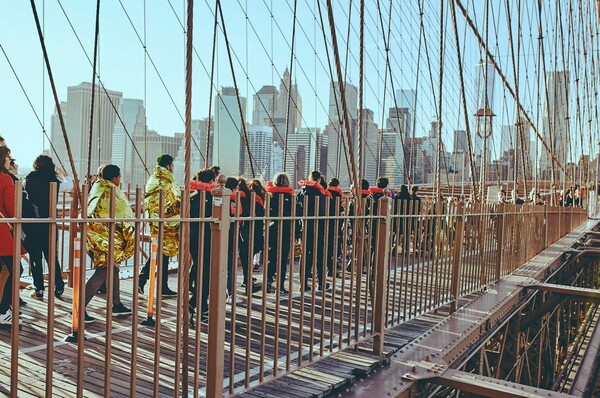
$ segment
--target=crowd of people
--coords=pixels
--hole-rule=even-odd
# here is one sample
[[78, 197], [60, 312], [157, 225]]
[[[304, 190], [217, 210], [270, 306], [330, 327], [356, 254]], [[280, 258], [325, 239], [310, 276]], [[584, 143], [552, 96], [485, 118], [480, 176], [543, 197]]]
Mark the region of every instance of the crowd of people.
[[[322, 292], [331, 288], [326, 279], [340, 270], [342, 253], [347, 242], [343, 241], [343, 230], [352, 235], [359, 227], [370, 228], [370, 239], [366, 240], [365, 262], [372, 261], [378, 234], [372, 223], [353, 218], [359, 199], [364, 216], [379, 214], [379, 200], [387, 194], [392, 200], [395, 215], [414, 215], [421, 214], [421, 199], [418, 194], [418, 187], [402, 185], [397, 192], [390, 187], [388, 179], [380, 176], [373, 187], [364, 179], [360, 187], [350, 188], [350, 199], [346, 199], [337, 177], [326, 181], [319, 171], [313, 171], [307, 180], [300, 181], [297, 195], [286, 173], [277, 173], [264, 185], [259, 179], [227, 178], [225, 188], [231, 190], [230, 216], [236, 217], [238, 225], [229, 229], [227, 292], [227, 300], [231, 299], [236, 281], [236, 265], [240, 262], [243, 276], [241, 285], [247, 296], [264, 288], [266, 294], [276, 294], [280, 297], [289, 293], [286, 281], [292, 272], [289, 262], [291, 252], [298, 243], [304, 252], [298, 289], [308, 291], [315, 287]], [[87, 250], [94, 270], [85, 287], [85, 307], [97, 293], [105, 292], [109, 269], [112, 268], [112, 315], [117, 316], [130, 314], [131, 310], [122, 303], [120, 296], [119, 265], [134, 255], [134, 222], [118, 221], [110, 229], [108, 223], [92, 222], [97, 218], [134, 219], [130, 202], [121, 189], [121, 172], [118, 166], [111, 164], [101, 167], [93, 180], [89, 180], [87, 215], [90, 220], [86, 233]], [[199, 220], [211, 218], [213, 207], [212, 191], [218, 187], [219, 168], [215, 166], [197, 171], [190, 185], [190, 217], [200, 219], [190, 225], [189, 246], [192, 262], [189, 278], [189, 296], [190, 326], [195, 328], [194, 319], [196, 308], [200, 304], [200, 321], [208, 322], [211, 232], [210, 223]], [[178, 295], [169, 286], [168, 267], [170, 258], [180, 253], [181, 189], [173, 177], [173, 157], [167, 154], [157, 157], [157, 163], [146, 185], [143, 203], [144, 214], [150, 218], [163, 218], [167, 221], [150, 223], [150, 235], [155, 236], [162, 230], [160, 294], [165, 297]], [[23, 217], [44, 219], [50, 216], [50, 183], [57, 183], [60, 190], [70, 190], [73, 186], [72, 180], [48, 156], [40, 155], [34, 160], [34, 170], [23, 179]], [[34, 288], [31, 297], [40, 300], [44, 299], [43, 258], [47, 261], [54, 255], [56, 279], [54, 294], [60, 298], [64, 291], [64, 283], [57, 255], [49, 252], [50, 223], [24, 223], [23, 228], [22, 254], [28, 252]], [[0, 324], [10, 324], [12, 319], [13, 238], [12, 227], [9, 223], [0, 223], [0, 235], [3, 243], [0, 247]], [[14, 185], [18, 174], [17, 165], [8, 147], [3, 144], [0, 148], [0, 217], [11, 218], [15, 216]], [[415, 235], [415, 219], [393, 224], [393, 243], [403, 250], [409, 250], [411, 235]], [[150, 275], [151, 261], [149, 257], [139, 274], [138, 295], [143, 295]], [[261, 257], [266, 259], [266, 279], [263, 286], [252, 277], [250, 270], [259, 271]], [[511, 192], [512, 199], [507, 201], [505, 190], [499, 190], [498, 203], [524, 204], [515, 191]], [[577, 205], [577, 188], [571, 202], [568, 191], [560, 202], [566, 206]], [[530, 195], [530, 203], [544, 204], [534, 189]], [[95, 320], [85, 311], [85, 323]], [[244, 221], [250, 215], [257, 217], [252, 221]], [[109, 246], [114, 252], [109, 258]], [[115, 210], [111, 214], [111, 202]]]

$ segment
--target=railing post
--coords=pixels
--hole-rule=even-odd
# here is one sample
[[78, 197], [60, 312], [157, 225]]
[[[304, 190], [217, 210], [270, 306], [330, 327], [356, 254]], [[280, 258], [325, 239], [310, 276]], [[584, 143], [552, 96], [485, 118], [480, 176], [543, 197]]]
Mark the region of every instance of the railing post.
[[209, 293], [210, 297], [208, 338], [207, 373], [207, 398], [223, 397], [224, 367], [225, 323], [227, 278], [228, 266], [228, 250], [232, 250], [228, 245], [230, 222], [230, 190], [224, 187], [226, 177], [222, 174], [218, 179], [220, 186], [212, 191], [213, 200], [212, 211], [212, 217], [217, 220], [211, 224], [210, 288]]
[[548, 226], [549, 222], [548, 217], [548, 205], [546, 204], [544, 204], [544, 227], [545, 231], [544, 236], [544, 251], [548, 246]]
[[375, 263], [374, 288], [373, 317], [374, 332], [373, 347], [373, 354], [382, 356], [384, 347], [384, 335], [386, 324], [386, 310], [387, 304], [386, 300], [387, 294], [388, 269], [390, 249], [391, 228], [392, 224], [390, 212], [392, 204], [392, 200], [388, 195], [388, 189], [384, 189], [384, 196], [379, 199], [378, 208], [378, 216], [383, 216], [386, 218], [379, 218], [377, 225], [377, 247]]
[[459, 203], [457, 208], [456, 231], [456, 238], [454, 242], [454, 251], [451, 286], [451, 293], [453, 300], [450, 304], [450, 314], [457, 310], [460, 291], [460, 276], [464, 235], [464, 208], [462, 203]]
[[[69, 252], [68, 261], [69, 259], [68, 268], [68, 286], [72, 288], [73, 284], [74, 250], [75, 252], [74, 243], [74, 238], [76, 237], [78, 228], [77, 227], [77, 223], [73, 222], [69, 222], [69, 246], [68, 250]], [[71, 193], [72, 199], [71, 199], [69, 216], [71, 219], [75, 219], [78, 217], [79, 209], [79, 198], [74, 189]], [[86, 270], [81, 270], [84, 272]]]
[[496, 233], [498, 246], [497, 259], [495, 274], [495, 280], [496, 282], [500, 280], [502, 276], [502, 265], [504, 246], [503, 247], [504, 229], [504, 221], [505, 207], [503, 204], [499, 204], [499, 210], [500, 214], [499, 214], [496, 227], [497, 227]]

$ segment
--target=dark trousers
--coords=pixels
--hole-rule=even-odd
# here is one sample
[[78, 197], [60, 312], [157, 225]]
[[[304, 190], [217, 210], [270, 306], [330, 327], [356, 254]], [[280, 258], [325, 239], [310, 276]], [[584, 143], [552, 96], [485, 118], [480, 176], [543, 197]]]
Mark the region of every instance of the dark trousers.
[[243, 284], [247, 285], [248, 282], [249, 264], [250, 261], [248, 257], [250, 252], [249, 241], [250, 230], [249, 225], [245, 225], [240, 227], [240, 235], [238, 241], [238, 245], [240, 261], [242, 266], [243, 274]]
[[210, 282], [210, 245], [205, 245], [203, 252], [203, 257], [199, 259], [199, 252], [197, 244], [190, 243], [190, 250], [192, 258], [192, 269], [190, 273], [190, 277], [193, 281], [192, 295], [189, 301], [189, 306], [192, 310], [196, 308], [197, 294], [198, 289], [196, 284], [197, 280], [197, 269], [200, 268], [202, 273], [202, 289], [200, 302], [201, 312], [206, 312], [208, 309], [208, 301]]
[[[34, 285], [36, 290], [44, 291], [43, 268], [44, 270], [42, 258], [45, 258], [46, 262], [49, 263], [50, 254], [49, 251], [49, 227], [45, 226], [41, 226], [33, 235], [32, 233], [28, 234], [24, 244], [28, 251], [30, 260], [30, 267], [33, 278]], [[62, 278], [62, 272], [57, 253], [54, 253], [55, 259], [56, 290], [64, 290], [64, 282]]]
[[[87, 282], [85, 286], [85, 305], [86, 307], [91, 300], [98, 291], [101, 286], [107, 281], [108, 267], [99, 267], [95, 269], [94, 273]], [[115, 266], [113, 268], [113, 293], [112, 300], [114, 305], [121, 303], [120, 296], [120, 288], [119, 271], [119, 267]]]
[[[329, 221], [328, 232], [327, 262], [327, 271], [329, 276], [332, 276], [335, 270], [338, 256], [342, 254], [342, 239], [341, 226], [342, 226], [341, 222], [338, 222], [338, 227], [336, 230], [335, 220]], [[334, 247], [337, 241], [337, 248], [334, 254]]]
[[[284, 290], [284, 284], [287, 272], [287, 267], [290, 248], [290, 231], [285, 231], [280, 235], [278, 232], [277, 228], [270, 228], [269, 233], [268, 269], [268, 283], [271, 284], [274, 282], [274, 278], [277, 271], [277, 262], [281, 261], [281, 268], [278, 276], [279, 282], [278, 290]], [[281, 239], [281, 252], [278, 252], [278, 240]]]
[[234, 255], [234, 226], [235, 225], [231, 224], [229, 233], [228, 242], [228, 263], [227, 282], [227, 289], [230, 294], [233, 292], [234, 274], [236, 269], [237, 263], [237, 258], [234, 258], [233, 253]]
[[[0, 314], [4, 314], [10, 308], [12, 301], [12, 297], [13, 261], [13, 256], [6, 256], [4, 257], [0, 257], [0, 291], [1, 295], [0, 304]], [[6, 272], [7, 269], [8, 273], [5, 280], [4, 274]]]
[[[141, 287], [145, 286], [146, 282], [149, 278], [150, 267], [151, 257], [149, 257], [144, 266], [140, 272], [139, 277], [139, 283]], [[162, 288], [168, 288], [168, 271], [169, 257], [163, 254], [162, 265]]]
[[[308, 279], [312, 275], [313, 267], [313, 261], [316, 253], [316, 269], [319, 286], [321, 286], [323, 277], [324, 243], [324, 222], [320, 221], [316, 222], [310, 220], [306, 223], [307, 237], [307, 241], [303, 242], [306, 252], [305, 259], [306, 257], [305, 280], [306, 284]], [[317, 234], [317, 243], [315, 248], [314, 244], [314, 234]]]

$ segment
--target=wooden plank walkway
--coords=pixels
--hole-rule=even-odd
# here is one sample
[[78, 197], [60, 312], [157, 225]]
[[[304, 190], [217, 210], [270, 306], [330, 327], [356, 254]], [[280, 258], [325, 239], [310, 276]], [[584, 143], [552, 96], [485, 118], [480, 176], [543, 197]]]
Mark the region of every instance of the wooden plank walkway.
[[[264, 317], [262, 292], [253, 296], [250, 317], [245, 299], [227, 308], [225, 359], [225, 382], [238, 392], [297, 368], [294, 372], [265, 384], [260, 391], [252, 390], [248, 396], [281, 396], [283, 390], [292, 397], [323, 396], [370, 372], [383, 361], [370, 355], [371, 312], [369, 295], [366, 288], [368, 275], [361, 275], [361, 294], [356, 296], [349, 278], [337, 280], [331, 291], [301, 294], [298, 290], [298, 266], [296, 262], [293, 274], [294, 289], [291, 302], [286, 297], [277, 302], [274, 295], [266, 295]], [[131, 370], [131, 348], [132, 332], [131, 317], [113, 318], [111, 354], [110, 396], [129, 395], [129, 381], [132, 370], [137, 374], [135, 396], [151, 396], [156, 382], [160, 396], [173, 396], [177, 302], [176, 298], [167, 298], [163, 300], [160, 338], [159, 373], [153, 374], [155, 329], [138, 326], [137, 366]], [[421, 297], [425, 283], [448, 273], [449, 262], [428, 262], [416, 266], [392, 267], [392, 274], [404, 274], [390, 279], [390, 291], [397, 295], [395, 307], [388, 305], [389, 314], [395, 311], [404, 322], [401, 329], [387, 333], [385, 342], [386, 352], [391, 354], [444, 318], [445, 313], [422, 315], [431, 305]], [[29, 304], [22, 308], [19, 348], [19, 396], [43, 396], [45, 391], [46, 329], [47, 298], [42, 302], [29, 298], [26, 290], [21, 295]], [[76, 392], [77, 346], [62, 341], [70, 332], [71, 289], [67, 288], [62, 299], [55, 302], [55, 319], [53, 381], [53, 396], [74, 396]], [[102, 396], [105, 379], [104, 369], [106, 326], [104, 319], [105, 303], [102, 296], [97, 296], [89, 303], [88, 312], [98, 320], [86, 326], [83, 387], [85, 397]], [[206, 385], [207, 326], [202, 325], [198, 331], [190, 330], [189, 359], [189, 381], [193, 382], [195, 360], [199, 361], [199, 387], [201, 396]], [[10, 328], [0, 331], [0, 394], [7, 394], [10, 383]], [[125, 305], [132, 307], [133, 280], [124, 278], [121, 282], [122, 299]], [[398, 305], [408, 302], [426, 304], [400, 313]], [[354, 322], [357, 296], [361, 299], [362, 307], [358, 324]], [[145, 298], [139, 300], [139, 318], [144, 320], [146, 302]], [[200, 358], [193, 357], [197, 334], [200, 346]], [[175, 273], [170, 278], [170, 286], [177, 286]], [[349, 346], [358, 347], [356, 351], [340, 350]], [[435, 299], [439, 306], [444, 304], [442, 296]], [[238, 291], [241, 283], [241, 270], [238, 270]], [[235, 328], [231, 327], [235, 308]], [[259, 284], [263, 275], [262, 271], [257, 276]]]

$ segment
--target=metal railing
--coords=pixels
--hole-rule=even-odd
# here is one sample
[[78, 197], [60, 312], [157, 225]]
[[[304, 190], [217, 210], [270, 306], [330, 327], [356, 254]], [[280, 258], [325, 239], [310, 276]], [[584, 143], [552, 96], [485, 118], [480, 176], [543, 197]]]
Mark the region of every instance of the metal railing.
[[[180, 218], [183, 231], [198, 228], [193, 241], [182, 235], [179, 247], [194, 247], [190, 256], [178, 256], [177, 302], [160, 297], [164, 222], [174, 220], [165, 216], [162, 201], [158, 218], [141, 217], [143, 192], [138, 188], [131, 198], [136, 212], [134, 219], [114, 219], [114, 207], [108, 219], [87, 218], [87, 189], [82, 189], [82, 208], [79, 216], [51, 202], [50, 229], [49, 251], [69, 260], [69, 278], [76, 287], [77, 296], [68, 288], [62, 301], [48, 295], [47, 303], [32, 305], [46, 308], [46, 316], [20, 323], [16, 315], [10, 331], [0, 330], [0, 379], [10, 382], [9, 394], [86, 395], [90, 392], [136, 396], [183, 395], [218, 397], [241, 392], [286, 374], [337, 351], [372, 340], [374, 354], [382, 354], [385, 330], [447, 304], [454, 312], [461, 297], [486, 288], [526, 262], [587, 219], [585, 209], [436, 202], [428, 199], [400, 201], [387, 197], [362, 199], [361, 213], [354, 212], [356, 201], [348, 196], [335, 200], [305, 197], [299, 204], [294, 194], [286, 215], [283, 195], [276, 200], [267, 195], [264, 201], [265, 216], [259, 216], [259, 203], [254, 194], [245, 200], [238, 192], [232, 209], [228, 190], [218, 186], [211, 192], [199, 192], [198, 218]], [[91, 221], [105, 223], [112, 235], [120, 222], [133, 222], [135, 253], [126, 265], [131, 267], [131, 281], [121, 281], [121, 297], [132, 306], [132, 318], [112, 321], [113, 262], [107, 273], [106, 316], [103, 330], [96, 328], [86, 334], [84, 305], [71, 305], [85, 302], [85, 280], [90, 271], [85, 235]], [[139, 267], [152, 251], [146, 228], [149, 222], [159, 223], [155, 261], [157, 280], [153, 295], [138, 298]], [[12, 225], [15, 238], [14, 253], [20, 253], [22, 224], [43, 221], [17, 217], [0, 221]], [[14, 277], [13, 312], [19, 313], [19, 279]], [[20, 214], [21, 185], [16, 185], [16, 215]], [[13, 275], [19, 275], [20, 259], [16, 255], [12, 264]], [[73, 308], [74, 317], [61, 318], [55, 315]], [[154, 320], [151, 328], [138, 325], [141, 318]], [[182, 191], [183, 214], [191, 193]], [[44, 370], [45, 375], [33, 381], [27, 375]], [[48, 273], [50, 292], [55, 284], [54, 272]], [[196, 265], [195, 278], [188, 277], [192, 260]], [[59, 367], [66, 361], [73, 366], [70, 373]], [[108, 245], [108, 258], [114, 258], [114, 243]], [[256, 255], [262, 265], [253, 270], [253, 261]], [[75, 265], [84, 270], [73, 279]], [[187, 292], [196, 290], [194, 303]], [[60, 342], [69, 333], [71, 343]], [[202, 297], [208, 295], [208, 302], [204, 308]], [[189, 313], [189, 303], [198, 311]]]

